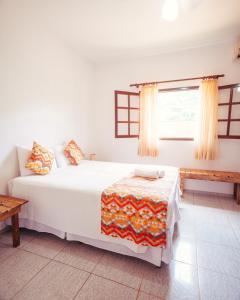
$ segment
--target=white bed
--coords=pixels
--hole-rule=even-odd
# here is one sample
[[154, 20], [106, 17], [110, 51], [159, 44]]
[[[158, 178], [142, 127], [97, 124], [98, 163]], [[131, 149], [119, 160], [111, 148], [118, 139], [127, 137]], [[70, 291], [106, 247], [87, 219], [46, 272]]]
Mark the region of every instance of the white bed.
[[174, 224], [180, 219], [178, 206], [179, 200], [179, 193], [178, 182], [179, 180], [178, 169], [173, 167], [158, 166], [165, 169], [165, 177], [161, 180], [168, 180], [168, 173], [176, 173], [176, 178], [169, 201], [169, 210], [167, 224], [168, 227], [167, 236], [168, 243], [165, 249], [141, 246], [137, 245], [130, 241], [102, 235], [100, 230], [101, 218], [100, 210], [101, 204], [101, 193], [105, 188], [133, 172], [137, 165], [129, 164], [91, 161], [83, 160], [79, 166], [69, 166], [65, 168], [60, 168], [45, 176], [33, 175], [15, 178], [9, 181], [9, 193], [13, 196], [23, 198], [30, 201], [22, 210], [20, 217], [20, 226], [42, 232], [48, 232], [69, 240], [75, 240], [104, 249], [123, 254], [136, 257], [147, 261], [155, 265], [160, 266], [162, 261], [166, 263], [170, 262], [172, 258], [172, 237], [174, 229]]

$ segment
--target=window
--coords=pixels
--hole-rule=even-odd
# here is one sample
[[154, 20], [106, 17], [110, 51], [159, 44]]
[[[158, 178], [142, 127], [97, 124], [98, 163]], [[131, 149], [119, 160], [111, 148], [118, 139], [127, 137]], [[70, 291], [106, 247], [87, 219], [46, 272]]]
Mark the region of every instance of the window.
[[199, 105], [199, 90], [176, 90], [178, 91], [164, 92], [159, 92], [159, 138], [193, 138], [194, 136], [197, 118], [198, 109]]
[[[184, 140], [193, 140], [199, 107], [199, 92], [197, 87], [190, 87], [185, 89], [181, 88], [176, 88], [165, 90], [159, 90], [159, 138], [163, 139]], [[219, 86], [219, 120], [218, 137], [222, 139], [240, 139], [240, 84], [229, 84], [231, 85]], [[139, 93], [123, 91], [115, 91], [115, 138], [138, 138], [139, 134]]]

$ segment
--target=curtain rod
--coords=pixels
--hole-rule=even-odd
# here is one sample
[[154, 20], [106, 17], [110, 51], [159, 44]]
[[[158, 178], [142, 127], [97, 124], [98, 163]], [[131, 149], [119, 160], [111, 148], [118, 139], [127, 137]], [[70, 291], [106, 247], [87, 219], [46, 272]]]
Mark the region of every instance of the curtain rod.
[[159, 81], [151, 82], [146, 82], [140, 83], [130, 84], [130, 87], [136, 86], [138, 88], [140, 86], [148, 85], [153, 84], [168, 83], [173, 82], [186, 81], [202, 79], [213, 78], [218, 79], [220, 77], [224, 77], [224, 74], [219, 74], [221, 75], [217, 74], [219, 75], [213, 75], [197, 77], [188, 78], [172, 80]]
[[[177, 91], [190, 90], [194, 90], [199, 88], [199, 86], [182, 86], [184, 87], [180, 87], [168, 88], [158, 89], [159, 92], [172, 92]], [[234, 83], [236, 84], [231, 84], [219, 86], [217, 87], [221, 90], [222, 89], [234, 88], [236, 88], [240, 87], [240, 83]]]

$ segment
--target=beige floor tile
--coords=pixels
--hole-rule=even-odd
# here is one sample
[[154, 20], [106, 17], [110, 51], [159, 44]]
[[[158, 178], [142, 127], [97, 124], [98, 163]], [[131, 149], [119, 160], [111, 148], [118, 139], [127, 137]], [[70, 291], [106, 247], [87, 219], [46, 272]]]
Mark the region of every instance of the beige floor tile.
[[10, 256], [16, 253], [17, 249], [12, 247], [12, 246], [7, 245], [5, 244], [1, 244], [0, 242], [0, 263], [4, 261]]
[[184, 190], [182, 197], [184, 199], [188, 199], [193, 200], [194, 196], [194, 192], [189, 190]]
[[23, 300], [30, 300], [34, 299], [39, 300], [58, 300], [73, 299], [88, 278], [90, 274], [86, 272], [76, 269], [58, 262], [53, 261], [41, 271], [31, 280], [23, 290], [14, 297], [14, 299]]
[[196, 209], [193, 214], [195, 220], [198, 225], [198, 223], [201, 224], [206, 223], [225, 226], [230, 226], [230, 223], [226, 213], [222, 210], [214, 208], [200, 207], [196, 206]]
[[179, 203], [187, 206], [188, 205], [194, 205], [194, 193], [189, 191], [184, 191], [184, 193], [181, 197], [181, 203]]
[[191, 239], [196, 239], [196, 230], [195, 221], [186, 221], [188, 220], [184, 219], [184, 216], [181, 215], [181, 218], [177, 224], [175, 224], [174, 235], [176, 237], [186, 238]]
[[19, 249], [15, 254], [11, 256], [3, 262], [1, 263], [0, 268], [0, 299], [2, 300], [7, 299], [11, 299], [21, 288], [50, 261], [47, 259]]
[[194, 205], [192, 205], [190, 206], [185, 207], [181, 208], [180, 206], [180, 221], [185, 223], [188, 224], [195, 224], [195, 217], [194, 215], [196, 210], [196, 206]]
[[219, 200], [217, 196], [208, 194], [194, 194], [194, 201], [196, 206], [208, 208], [217, 208], [222, 209], [222, 205], [220, 200]]
[[69, 242], [69, 245], [62, 250], [55, 258], [55, 260], [60, 261], [64, 263], [78, 268], [84, 270], [91, 272], [105, 252], [97, 248], [76, 242]]
[[103, 300], [132, 300], [136, 299], [137, 295], [137, 290], [130, 288], [124, 286], [115, 282], [109, 280], [93, 275], [91, 275], [75, 299], [77, 300], [81, 300], [85, 299], [88, 300], [98, 300], [96, 299]]
[[217, 198], [217, 194], [212, 192], [197, 191], [193, 191], [195, 201], [197, 199], [215, 199]]
[[197, 263], [196, 256], [197, 258], [196, 244], [195, 240], [182, 238], [177, 238], [177, 239], [173, 241], [173, 252], [174, 260], [194, 265], [198, 264]]
[[240, 244], [240, 226], [234, 226], [233, 229], [235, 235], [237, 239], [239, 244]]
[[231, 224], [233, 228], [239, 228], [240, 226], [240, 211], [229, 211], [228, 210], [227, 215]]
[[240, 245], [238, 240], [231, 226], [222, 226], [208, 223], [204, 223], [200, 224], [199, 222], [196, 227], [196, 232], [197, 240], [206, 242], [213, 243], [225, 246], [235, 247], [236, 248], [240, 248]]
[[143, 293], [145, 292], [140, 292], [138, 296], [137, 300], [161, 300], [160, 298], [153, 296], [149, 294]]
[[197, 269], [190, 265], [186, 264], [180, 262], [172, 261], [170, 265], [162, 264], [161, 268], [155, 268], [151, 266], [147, 269], [145, 271], [143, 279], [141, 286], [141, 291], [145, 292], [164, 299], [173, 300], [195, 300], [199, 299], [199, 289], [198, 282]]
[[54, 257], [67, 245], [67, 241], [50, 234], [40, 233], [37, 237], [23, 245], [22, 248], [23, 249], [31, 252], [51, 259]]
[[119, 255], [114, 253], [106, 253], [100, 261], [96, 267], [93, 271], [95, 274], [112, 280], [123, 284], [133, 288], [139, 288], [141, 281], [145, 264], [145, 263], [139, 260], [129, 257], [123, 255]]
[[222, 207], [226, 212], [228, 211], [232, 212], [230, 211], [240, 211], [240, 205], [237, 204], [235, 199], [231, 197], [219, 197], [221, 196], [218, 197], [221, 203]]
[[195, 209], [195, 205], [193, 203], [184, 201], [180, 201], [179, 206], [180, 210], [186, 209], [190, 210], [194, 210]]
[[194, 224], [195, 222], [195, 218], [194, 213], [196, 210], [196, 206], [190, 205], [192, 206], [188, 206], [186, 207], [180, 208], [180, 214], [181, 220], [182, 222]]
[[214, 271], [229, 275], [235, 277], [240, 278], [240, 253], [239, 249], [218, 245], [210, 243], [199, 242], [197, 245], [197, 260], [199, 266]]
[[205, 269], [199, 268], [199, 278], [201, 298], [203, 300], [239, 300], [240, 298], [240, 280], [237, 279], [232, 277], [220, 274], [215, 272], [209, 271]]
[[[20, 229], [20, 247], [21, 247], [26, 244], [26, 243], [31, 241], [32, 239], [38, 235], [39, 234], [35, 231], [24, 229]], [[9, 230], [1, 234], [0, 235], [0, 242], [10, 246], [12, 246], [12, 233], [10, 228]]]

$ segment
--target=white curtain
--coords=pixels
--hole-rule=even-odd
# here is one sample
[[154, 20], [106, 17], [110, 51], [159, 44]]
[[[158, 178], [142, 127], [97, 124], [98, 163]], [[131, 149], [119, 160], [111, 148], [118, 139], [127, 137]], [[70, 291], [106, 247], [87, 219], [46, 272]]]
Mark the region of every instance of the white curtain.
[[218, 134], [218, 106], [219, 96], [218, 87], [218, 83], [217, 79], [204, 79], [200, 85], [200, 105], [199, 120], [195, 140], [196, 145], [195, 154], [195, 158], [198, 160], [213, 160], [217, 157]]
[[158, 89], [157, 85], [147, 85], [142, 87], [140, 94], [140, 124], [139, 141], [139, 145], [138, 154], [141, 156], [150, 156], [155, 157], [159, 155], [158, 142], [159, 137], [158, 134], [158, 124], [159, 120], [158, 115]]

